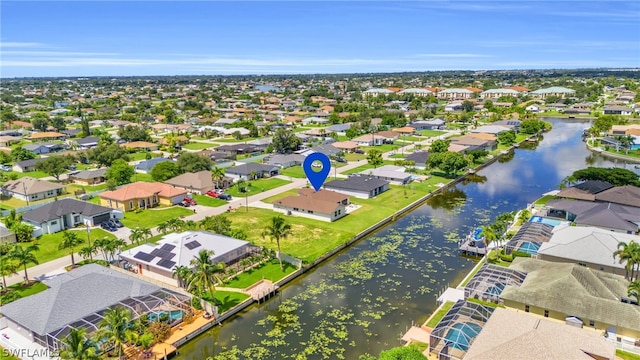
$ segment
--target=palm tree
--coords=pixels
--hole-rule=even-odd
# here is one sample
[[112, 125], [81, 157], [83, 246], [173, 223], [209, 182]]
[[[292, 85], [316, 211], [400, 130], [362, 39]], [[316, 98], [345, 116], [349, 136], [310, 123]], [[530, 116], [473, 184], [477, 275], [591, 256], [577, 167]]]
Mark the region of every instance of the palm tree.
[[95, 360], [99, 359], [99, 355], [97, 353], [97, 346], [95, 342], [86, 337], [86, 329], [82, 328], [72, 328], [68, 336], [63, 339], [63, 349], [60, 353], [60, 358], [64, 360]]
[[97, 255], [98, 251], [98, 249], [93, 246], [86, 246], [82, 248], [81, 248], [79, 252], [78, 252], [83, 259], [89, 259], [93, 257], [91, 256]]
[[628, 295], [634, 297], [636, 300], [640, 302], [640, 281], [636, 280], [637, 281], [632, 281], [628, 286]]
[[18, 267], [16, 263], [9, 258], [9, 256], [5, 256], [1, 258], [0, 259], [0, 273], [2, 276], [3, 284], [3, 288], [6, 292], [7, 288], [6, 276], [17, 274], [17, 271]]
[[531, 216], [531, 214], [529, 210], [526, 209], [521, 211], [518, 217], [518, 222], [520, 222], [520, 224], [523, 224], [527, 222]]
[[498, 235], [495, 233], [495, 229], [490, 225], [486, 225], [488, 226], [481, 226], [482, 231], [481, 233], [483, 242], [485, 246], [486, 249], [490, 243], [498, 239]]
[[100, 251], [102, 253], [104, 261], [108, 260], [106, 249], [107, 245], [108, 245], [109, 239], [105, 237], [101, 238], [103, 239], [98, 239], [94, 241], [93, 245], [96, 251]]
[[159, 232], [163, 234], [167, 232], [169, 227], [168, 221], [166, 221], [161, 223], [157, 226], [158, 233]]
[[59, 245], [59, 250], [69, 249], [71, 257], [72, 262], [72, 266], [75, 266], [74, 252], [74, 248], [84, 242], [84, 240], [78, 237], [77, 233], [72, 231], [64, 230], [62, 236], [62, 241]]
[[182, 265], [181, 266], [177, 266], [173, 271], [172, 273], [172, 277], [176, 278], [178, 283], [179, 288], [180, 287], [185, 287], [189, 281], [192, 274], [192, 273], [191, 269], [186, 266]]
[[40, 263], [34, 253], [40, 249], [36, 244], [25, 247], [16, 244], [13, 248], [9, 255], [9, 257], [17, 262], [16, 267], [24, 267], [25, 280], [25, 284], [29, 283], [27, 268], [28, 265], [33, 264], [37, 265]]
[[107, 344], [113, 345], [117, 352], [119, 360], [121, 358], [122, 350], [122, 346], [127, 340], [127, 334], [129, 331], [129, 324], [131, 321], [131, 314], [130, 310], [121, 306], [108, 309], [103, 315], [103, 318], [98, 325], [99, 327], [98, 333], [99, 338], [107, 338]]
[[176, 232], [177, 231], [179, 231], [185, 227], [185, 221], [179, 219], [175, 219], [175, 218], [167, 221], [167, 226], [168, 230]]
[[191, 261], [190, 263], [193, 269], [193, 273], [189, 278], [188, 287], [187, 285], [188, 291], [195, 291], [201, 295], [206, 292], [209, 291], [213, 300], [215, 301], [214, 295], [215, 293], [215, 282], [222, 282], [217, 274], [224, 272], [225, 264], [221, 263], [214, 264], [212, 261], [213, 251], [209, 250], [201, 250]]
[[214, 183], [215, 188], [219, 188], [219, 182], [223, 179], [225, 175], [225, 171], [223, 168], [215, 167], [211, 170], [211, 176]]
[[613, 254], [614, 259], [618, 256], [620, 264], [625, 263], [626, 277], [630, 280], [632, 280], [634, 276], [634, 272], [636, 263], [640, 263], [640, 260], [638, 254], [640, 251], [640, 245], [634, 241], [631, 241], [628, 243], [622, 241], [619, 242], [617, 247], [618, 249]]
[[151, 229], [146, 227], [142, 227], [144, 228], [139, 228], [139, 231], [142, 239], [146, 241], [153, 236]]
[[270, 237], [271, 239], [276, 241], [278, 250], [277, 257], [279, 261], [282, 272], [283, 270], [283, 266], [280, 254], [280, 240], [288, 237], [291, 233], [291, 225], [285, 223], [285, 219], [279, 215], [271, 218], [271, 223], [262, 233], [262, 238]]
[[130, 235], [129, 234], [129, 239], [132, 244], [135, 243], [138, 245], [140, 245], [140, 240], [142, 239], [142, 235], [139, 228], [134, 228], [136, 229], [132, 229]]

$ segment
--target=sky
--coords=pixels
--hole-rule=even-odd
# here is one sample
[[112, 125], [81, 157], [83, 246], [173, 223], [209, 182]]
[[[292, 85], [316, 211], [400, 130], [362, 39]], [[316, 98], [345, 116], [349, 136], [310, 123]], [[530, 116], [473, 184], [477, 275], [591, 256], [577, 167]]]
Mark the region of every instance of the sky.
[[199, 75], [342, 73], [393, 72], [447, 70], [555, 69], [640, 67], [640, 0], [602, 1], [475, 1], [435, 0], [413, 1], [212, 1], [57, 1], [1, 0], [0, 5], [0, 77]]

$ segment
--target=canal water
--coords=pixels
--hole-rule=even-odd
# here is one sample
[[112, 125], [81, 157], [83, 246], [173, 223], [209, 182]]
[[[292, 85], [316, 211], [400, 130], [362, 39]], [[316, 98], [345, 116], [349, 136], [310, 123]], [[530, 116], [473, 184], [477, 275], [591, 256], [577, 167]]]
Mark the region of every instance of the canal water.
[[178, 360], [223, 359], [356, 359], [363, 354], [378, 355], [380, 351], [402, 344], [399, 339], [412, 323], [422, 324], [436, 307], [436, 297], [444, 287], [458, 284], [478, 259], [460, 256], [456, 249], [456, 242], [476, 226], [490, 223], [496, 215], [525, 207], [546, 192], [555, 189], [562, 179], [572, 172], [585, 166], [624, 167], [624, 163], [617, 163], [589, 153], [581, 139], [582, 130], [590, 125], [585, 121], [550, 119], [554, 128], [537, 144], [522, 147], [479, 172], [469, 180], [450, 189], [379, 231], [356, 244], [282, 288], [280, 294], [260, 305], [253, 306], [217, 327], [213, 328], [179, 349]]

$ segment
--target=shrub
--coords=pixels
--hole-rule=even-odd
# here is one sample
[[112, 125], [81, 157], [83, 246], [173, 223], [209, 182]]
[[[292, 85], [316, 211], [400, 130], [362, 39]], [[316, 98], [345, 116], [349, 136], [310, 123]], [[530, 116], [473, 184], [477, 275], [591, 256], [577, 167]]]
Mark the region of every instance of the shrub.
[[148, 328], [148, 331], [153, 334], [155, 342], [157, 343], [161, 342], [165, 340], [170, 336], [171, 328], [168, 324], [160, 321], [156, 321], [151, 323]]
[[531, 257], [531, 254], [527, 253], [528, 252], [518, 251], [516, 250], [511, 253], [511, 255], [513, 258], [518, 257]]

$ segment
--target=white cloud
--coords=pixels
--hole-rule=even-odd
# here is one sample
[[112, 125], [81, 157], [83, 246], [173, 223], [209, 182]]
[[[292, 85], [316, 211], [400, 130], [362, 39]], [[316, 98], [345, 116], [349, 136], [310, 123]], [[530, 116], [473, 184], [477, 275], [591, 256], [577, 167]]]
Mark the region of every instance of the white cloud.
[[45, 47], [45, 45], [40, 43], [32, 42], [0, 42], [0, 48], [28, 48], [41, 47]]

